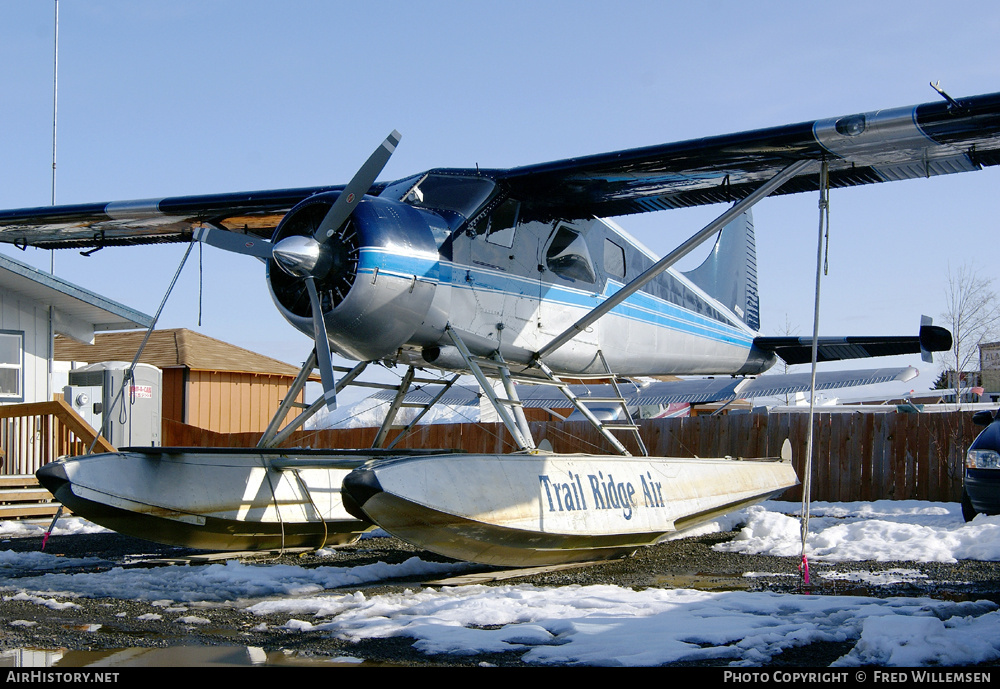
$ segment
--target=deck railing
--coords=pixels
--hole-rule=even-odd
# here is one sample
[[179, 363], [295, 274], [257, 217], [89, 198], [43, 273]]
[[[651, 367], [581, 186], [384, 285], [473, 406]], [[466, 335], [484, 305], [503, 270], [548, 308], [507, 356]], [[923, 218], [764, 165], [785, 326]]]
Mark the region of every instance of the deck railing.
[[61, 456], [74, 456], [87, 453], [93, 443], [95, 451], [107, 452], [115, 449], [73, 409], [62, 398], [47, 402], [15, 404], [0, 406], [0, 511], [0, 519], [20, 517], [39, 517], [53, 514], [58, 506], [47, 491], [40, 487], [34, 475], [37, 469]]

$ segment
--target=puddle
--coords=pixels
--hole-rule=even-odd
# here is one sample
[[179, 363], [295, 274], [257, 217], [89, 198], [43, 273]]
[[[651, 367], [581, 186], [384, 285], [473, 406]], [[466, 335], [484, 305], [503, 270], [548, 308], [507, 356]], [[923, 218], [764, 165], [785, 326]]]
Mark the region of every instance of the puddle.
[[101, 624], [92, 623], [94, 624], [83, 624], [63, 625], [64, 629], [89, 633], [97, 632], [103, 628]]
[[243, 646], [172, 646], [161, 648], [133, 648], [97, 651], [42, 649], [15, 649], [0, 653], [0, 666], [5, 668], [28, 667], [70, 668], [93, 667], [111, 668], [118, 667], [288, 667], [292, 666], [311, 667], [371, 667], [384, 665], [346, 656], [336, 657], [323, 657], [300, 654], [288, 651], [277, 651], [267, 652], [260, 648]]
[[752, 572], [742, 574], [736, 573], [685, 572], [660, 575], [654, 578], [654, 586], [722, 592], [727, 591], [747, 591], [760, 590], [762, 586], [761, 579], [776, 579], [776, 590], [789, 591], [789, 587], [802, 594], [853, 596], [878, 598], [904, 594], [911, 595], [915, 592], [933, 599], [960, 602], [987, 599], [995, 600], [995, 595], [985, 594], [970, 585], [957, 582], [934, 582], [930, 576], [917, 569], [896, 568], [876, 571], [827, 571], [821, 568], [814, 571], [809, 584], [802, 584], [799, 574]]
[[710, 591], [727, 591], [748, 590], [753, 583], [741, 574], [676, 573], [666, 575], [661, 575], [654, 578], [653, 586], [662, 586]]

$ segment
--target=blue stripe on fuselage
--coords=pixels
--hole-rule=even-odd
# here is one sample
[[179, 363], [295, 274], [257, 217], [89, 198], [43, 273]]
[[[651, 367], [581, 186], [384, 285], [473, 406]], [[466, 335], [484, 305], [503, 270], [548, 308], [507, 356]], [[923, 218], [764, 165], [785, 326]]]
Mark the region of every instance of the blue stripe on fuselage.
[[[539, 280], [470, 265], [441, 261], [438, 256], [402, 254], [385, 249], [367, 247], [360, 250], [358, 274], [374, 274], [377, 268], [379, 276], [388, 275], [410, 280], [415, 274], [418, 279], [466, 290], [479, 289], [506, 295], [538, 298]], [[749, 348], [755, 335], [747, 330], [706, 317], [647, 293], [641, 291], [632, 295], [609, 312], [619, 317], [708, 339], [714, 341]], [[543, 299], [550, 304], [590, 311], [621, 288], [620, 284], [607, 280], [604, 292], [599, 295], [591, 290], [582, 290], [550, 283], [540, 283], [544, 293]]]

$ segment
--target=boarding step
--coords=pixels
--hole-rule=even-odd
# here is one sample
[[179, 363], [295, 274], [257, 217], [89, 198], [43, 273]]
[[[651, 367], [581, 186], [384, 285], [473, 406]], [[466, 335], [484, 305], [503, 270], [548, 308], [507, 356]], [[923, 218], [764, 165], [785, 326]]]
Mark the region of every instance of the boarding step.
[[51, 493], [40, 485], [33, 474], [0, 476], [0, 520], [39, 517], [46, 517], [54, 515], [60, 507], [59, 503], [55, 501]]
[[[589, 397], [582, 397], [574, 393], [569, 384], [543, 363], [539, 362], [539, 367], [552, 384], [556, 385], [569, 401], [602, 435], [610, 443], [623, 455], [630, 456], [631, 454], [617, 437], [613, 433], [624, 431], [630, 433], [643, 456], [648, 456], [648, 452], [639, 432], [639, 427], [634, 421], [619, 387], [617, 379], [608, 365], [603, 353], [599, 349], [598, 356], [606, 372], [602, 378], [609, 379], [615, 396]], [[590, 407], [601, 404], [613, 404], [618, 406], [625, 422], [617, 423], [600, 419]]]

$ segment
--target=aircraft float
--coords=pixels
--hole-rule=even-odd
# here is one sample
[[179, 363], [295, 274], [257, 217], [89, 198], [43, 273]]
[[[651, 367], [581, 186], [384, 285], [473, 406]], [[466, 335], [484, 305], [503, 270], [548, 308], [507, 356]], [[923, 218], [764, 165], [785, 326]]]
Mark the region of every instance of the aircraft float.
[[[451, 557], [496, 565], [541, 565], [617, 556], [724, 513], [780, 493], [798, 482], [788, 456], [754, 459], [648, 457], [629, 412], [644, 394], [622, 382], [637, 376], [710, 375], [715, 379], [657, 384], [657, 394], [705, 402], [747, 396], [772, 384], [755, 377], [777, 362], [810, 361], [810, 340], [761, 336], [751, 207], [768, 196], [972, 171], [1000, 163], [1000, 93], [955, 99], [942, 92], [937, 102], [507, 169], [435, 169], [386, 183], [377, 179], [401, 137], [393, 131], [346, 185], [0, 211], [0, 240], [21, 247], [89, 249], [160, 242], [200, 242], [261, 259], [274, 304], [287, 321], [315, 339], [315, 348], [274, 420], [255, 449], [136, 448], [57, 461], [38, 470], [39, 480], [73, 512], [123, 533], [191, 547], [238, 550], [333, 545], [350, 541], [375, 524], [411, 543]], [[447, 398], [459, 374], [473, 374], [518, 448], [508, 455], [394, 449], [387, 433], [396, 411], [409, 398], [422, 393], [426, 408]], [[298, 450], [278, 447], [317, 410], [336, 407], [336, 395], [373, 361], [407, 367], [373, 449]], [[535, 444], [519, 398], [558, 395], [598, 428], [617, 455], [561, 455]], [[726, 205], [718, 217], [660, 259], [608, 218], [704, 204]], [[816, 352], [819, 361], [949, 349], [950, 333], [925, 322], [915, 337], [821, 338]], [[318, 366], [324, 394], [285, 428], [278, 428], [312, 371]], [[818, 387], [912, 377], [912, 368], [892, 371], [824, 374]], [[716, 245], [703, 265], [685, 273], [671, 266], [711, 237]], [[417, 389], [427, 368], [454, 374], [432, 394]], [[588, 378], [606, 381], [600, 398], [571, 384]], [[593, 410], [601, 404], [622, 409], [615, 421]], [[334, 367], [333, 354], [358, 362], [352, 370]], [[634, 456], [620, 437], [631, 433]]]

